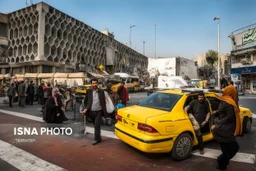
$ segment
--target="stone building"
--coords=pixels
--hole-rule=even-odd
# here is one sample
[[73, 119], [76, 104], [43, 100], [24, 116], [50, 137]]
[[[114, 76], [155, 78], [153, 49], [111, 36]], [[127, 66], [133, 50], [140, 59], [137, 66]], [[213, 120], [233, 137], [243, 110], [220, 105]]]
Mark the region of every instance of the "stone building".
[[13, 75], [17, 73], [23, 73], [28, 72], [32, 73], [69, 72], [75, 72], [79, 71], [88, 72], [94, 72], [99, 65], [103, 65], [108, 73], [121, 72], [126, 72], [132, 74], [141, 74], [147, 70], [148, 58], [114, 39], [114, 35], [109, 33], [108, 30], [100, 32], [62, 12], [52, 7], [45, 3], [41, 2], [31, 6], [6, 14], [0, 14], [0, 60], [1, 74], [10, 73]]
[[256, 93], [256, 24], [254, 24], [237, 30], [231, 33], [229, 36], [231, 39], [232, 44], [231, 59], [231, 73], [234, 81], [239, 82], [237, 83], [241, 82], [241, 87], [245, 92], [252, 93]]
[[[220, 57], [220, 74], [223, 75], [230, 75], [230, 67], [231, 69], [230, 60], [230, 55], [228, 54], [221, 54]], [[197, 65], [199, 68], [204, 66], [207, 65], [206, 54], [207, 53], [199, 53], [196, 58], [192, 59], [197, 63]], [[217, 63], [218, 65], [217, 61], [214, 66], [217, 70]]]

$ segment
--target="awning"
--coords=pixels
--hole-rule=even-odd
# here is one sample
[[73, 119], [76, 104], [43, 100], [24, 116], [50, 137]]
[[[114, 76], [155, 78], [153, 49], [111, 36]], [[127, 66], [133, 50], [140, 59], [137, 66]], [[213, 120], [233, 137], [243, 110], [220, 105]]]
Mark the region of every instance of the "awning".
[[38, 73], [25, 73], [24, 79], [25, 78], [37, 78], [38, 77]]
[[53, 77], [55, 73], [39, 73], [37, 77], [40, 78], [52, 78]]
[[52, 78], [42, 78], [41, 81], [43, 83], [51, 83], [52, 82]]
[[84, 78], [85, 76], [86, 75], [82, 72], [77, 72], [79, 73], [70, 73], [68, 74], [68, 78]]
[[17, 78], [24, 78], [24, 75], [22, 74], [15, 74], [14, 77]]
[[109, 76], [109, 72], [108, 74], [105, 70], [101, 71], [98, 71], [100, 75], [107, 76]]
[[10, 78], [10, 74], [8, 74], [10, 73], [6, 74], [5, 73], [4, 78]]
[[89, 72], [87, 73], [94, 77], [99, 78], [104, 78], [104, 76], [102, 75], [91, 72]]
[[68, 77], [68, 73], [55, 73], [54, 76], [54, 78], [67, 78]]

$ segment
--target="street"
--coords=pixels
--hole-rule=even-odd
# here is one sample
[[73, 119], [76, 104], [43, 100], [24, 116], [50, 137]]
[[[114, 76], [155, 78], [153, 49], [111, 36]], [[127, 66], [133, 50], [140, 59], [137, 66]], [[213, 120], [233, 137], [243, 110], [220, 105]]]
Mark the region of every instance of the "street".
[[[91, 123], [87, 123], [86, 130], [88, 134], [84, 135], [82, 132], [84, 128], [82, 123], [83, 117], [76, 111], [76, 120], [73, 120], [75, 112], [70, 110], [65, 113], [70, 120], [66, 123], [57, 125], [44, 123], [41, 118], [43, 118], [39, 111], [41, 106], [36, 104], [32, 106], [25, 106], [25, 108], [18, 107], [15, 103], [13, 108], [9, 108], [7, 104], [0, 104], [0, 170], [77, 170], [155, 170], [203, 170], [215, 170], [216, 162], [216, 157], [220, 152], [220, 148], [216, 141], [211, 141], [205, 144], [205, 155], [200, 155], [195, 147], [190, 158], [184, 161], [179, 162], [172, 160], [168, 154], [147, 154], [139, 151], [117, 139], [113, 133], [114, 125], [110, 126], [102, 126], [102, 130], [103, 142], [95, 146], [91, 145], [93, 138], [93, 129]], [[239, 152], [229, 165], [228, 170], [236, 171], [237, 170], [249, 171], [256, 170], [255, 158], [256, 150], [256, 119], [254, 119], [251, 132], [243, 137], [237, 137], [240, 147]], [[63, 135], [14, 135], [14, 128], [18, 127], [33, 127], [38, 130], [43, 127], [47, 128], [66, 127], [72, 128], [73, 132], [71, 136]], [[240, 96], [239, 105], [250, 108], [252, 113], [256, 113], [256, 96]], [[137, 104], [141, 100], [147, 96], [145, 92], [130, 93], [130, 99], [128, 106]]]

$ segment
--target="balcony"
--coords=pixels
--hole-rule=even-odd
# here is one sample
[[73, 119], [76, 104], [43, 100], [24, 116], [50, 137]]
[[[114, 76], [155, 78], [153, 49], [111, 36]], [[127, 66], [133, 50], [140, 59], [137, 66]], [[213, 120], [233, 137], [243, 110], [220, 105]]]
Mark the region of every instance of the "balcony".
[[253, 61], [249, 58], [242, 58], [240, 62], [244, 65], [248, 65], [253, 64]]

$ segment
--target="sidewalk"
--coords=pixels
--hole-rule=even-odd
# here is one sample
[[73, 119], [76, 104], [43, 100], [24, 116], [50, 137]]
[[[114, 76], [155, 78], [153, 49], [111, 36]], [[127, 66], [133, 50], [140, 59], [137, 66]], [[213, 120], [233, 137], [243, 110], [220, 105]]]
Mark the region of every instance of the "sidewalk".
[[[31, 115], [33, 116], [42, 117], [42, 113], [40, 112], [42, 105], [38, 104], [38, 102], [34, 102], [34, 104], [32, 105], [25, 105], [25, 107], [22, 107], [18, 106], [18, 103], [13, 103], [13, 107], [11, 108], [10, 109], [9, 104], [4, 104], [3, 101], [9, 99], [6, 97], [0, 97], [0, 109], [14, 112], [18, 112]], [[66, 117], [70, 120], [62, 124], [57, 124], [60, 125], [72, 127], [75, 130], [77, 130], [77, 136], [81, 136], [83, 131], [84, 117], [79, 112], [79, 108], [80, 104], [77, 104], [75, 109], [73, 109], [68, 106], [67, 110], [68, 109], [65, 113]], [[103, 125], [101, 126], [102, 130], [114, 131], [114, 125], [111, 126]], [[93, 127], [93, 124], [87, 122], [87, 126], [92, 127]]]

